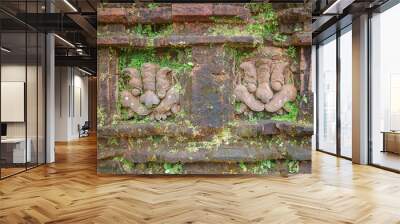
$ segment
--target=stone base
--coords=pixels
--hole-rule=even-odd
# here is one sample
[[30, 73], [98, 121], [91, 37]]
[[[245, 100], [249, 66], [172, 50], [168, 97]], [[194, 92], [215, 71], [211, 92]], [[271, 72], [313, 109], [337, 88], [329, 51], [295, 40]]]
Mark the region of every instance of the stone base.
[[274, 167], [270, 169], [262, 167], [261, 162], [247, 163], [240, 163], [236, 162], [226, 163], [204, 162], [200, 163], [191, 163], [181, 164], [182, 169], [175, 173], [168, 173], [163, 164], [157, 163], [140, 163], [128, 165], [124, 165], [118, 161], [114, 160], [110, 160], [106, 161], [98, 161], [98, 168], [97, 172], [102, 175], [106, 175], [110, 174], [115, 175], [124, 175], [128, 174], [133, 175], [196, 175], [248, 175], [271, 176], [269, 175], [278, 176], [286, 176], [297, 173], [311, 173], [311, 160], [299, 161], [297, 170], [289, 169], [288, 165], [288, 161], [282, 160], [277, 160]]

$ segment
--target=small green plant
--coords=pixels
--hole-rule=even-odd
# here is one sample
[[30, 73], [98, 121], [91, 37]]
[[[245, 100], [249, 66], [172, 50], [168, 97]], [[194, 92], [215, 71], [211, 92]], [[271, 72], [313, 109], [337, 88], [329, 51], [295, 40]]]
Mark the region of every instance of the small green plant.
[[247, 6], [253, 14], [253, 18], [256, 22], [252, 24], [247, 26], [248, 33], [249, 32], [263, 37], [267, 37], [272, 35], [273, 34], [278, 32], [278, 18], [272, 6], [272, 4], [268, 3], [249, 3], [245, 5]]
[[269, 114], [265, 112], [252, 112], [247, 115], [247, 120], [251, 123], [255, 123], [261, 120], [264, 120], [270, 118]]
[[295, 47], [294, 46], [290, 46], [286, 51], [286, 53], [290, 59], [291, 58], [292, 60], [296, 60], [297, 58], [297, 51]]
[[164, 166], [164, 173], [167, 174], [182, 174], [183, 172], [183, 164], [179, 163], [164, 163], [163, 168]]
[[135, 168], [135, 164], [132, 161], [128, 160], [125, 158], [121, 156], [118, 156], [113, 158], [113, 161], [118, 161], [121, 165], [124, 170], [125, 171], [129, 172], [133, 170]]
[[147, 6], [148, 8], [152, 10], [157, 8], [161, 5], [158, 3], [149, 3]]
[[297, 96], [299, 97], [298, 101], [301, 102], [305, 103], [306, 105], [308, 103], [308, 99], [307, 95], [303, 95], [301, 98], [301, 96]]
[[252, 168], [252, 173], [255, 174], [264, 174], [269, 172], [275, 168], [276, 166], [276, 161], [274, 160], [263, 160], [263, 161], [256, 162], [258, 163]]
[[143, 37], [148, 38], [151, 42], [154, 38], [168, 36], [172, 34], [173, 32], [173, 28], [171, 24], [163, 25], [159, 26], [148, 24], [137, 24], [137, 25], [130, 28], [130, 32], [134, 34], [139, 37]]
[[108, 144], [111, 145], [115, 145], [113, 146], [118, 145], [118, 140], [115, 138], [113, 137], [108, 139]]
[[283, 121], [294, 122], [297, 120], [298, 112], [299, 114], [299, 109], [296, 103], [297, 102], [288, 102], [284, 105], [284, 109], [287, 111], [289, 111], [288, 113], [281, 115], [276, 115], [271, 118], [271, 120], [279, 121]]
[[277, 33], [275, 35], [274, 33], [273, 39], [274, 41], [281, 42], [285, 42], [288, 38], [288, 36], [283, 34]]
[[97, 109], [97, 115], [98, 125], [99, 127], [103, 127], [105, 124], [106, 119], [106, 115], [104, 109], [100, 106], [98, 106]]
[[295, 160], [286, 160], [286, 162], [285, 162], [287, 166], [288, 172], [293, 174], [294, 173], [298, 173], [300, 169], [300, 166], [299, 161]]
[[239, 162], [239, 166], [243, 172], [247, 172], [247, 167], [245, 163], [243, 162]]
[[234, 104], [234, 108], [236, 112], [239, 112], [241, 107], [241, 102], [235, 101]]
[[168, 67], [172, 69], [179, 74], [186, 72], [191, 70], [194, 65], [192, 61], [192, 54], [190, 49], [172, 49], [161, 54], [157, 54], [154, 49], [121, 49], [120, 56], [119, 70], [121, 71], [127, 67], [132, 67], [136, 68], [140, 70], [141, 66], [145, 63], [152, 63], [160, 65], [160, 67]]

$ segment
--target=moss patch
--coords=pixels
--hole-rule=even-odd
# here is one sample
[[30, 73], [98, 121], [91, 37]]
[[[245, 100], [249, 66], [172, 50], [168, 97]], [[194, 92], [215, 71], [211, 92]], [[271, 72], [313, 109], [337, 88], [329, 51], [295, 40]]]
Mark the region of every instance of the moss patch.
[[280, 115], [276, 115], [271, 118], [271, 120], [280, 121], [296, 122], [299, 111], [299, 108], [296, 102], [288, 102], [284, 105], [284, 109], [289, 112], [285, 113], [287, 114]]

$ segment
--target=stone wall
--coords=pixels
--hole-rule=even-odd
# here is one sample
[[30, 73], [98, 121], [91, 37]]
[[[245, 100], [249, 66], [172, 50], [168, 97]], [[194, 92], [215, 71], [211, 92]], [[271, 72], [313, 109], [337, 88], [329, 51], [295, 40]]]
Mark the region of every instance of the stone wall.
[[113, 4], [101, 4], [98, 13], [98, 135], [98, 173], [103, 174], [255, 174], [259, 175], [305, 173], [310, 172], [313, 99], [310, 76], [311, 38], [311, 10], [308, 4], [276, 4], [258, 3], [236, 4]]

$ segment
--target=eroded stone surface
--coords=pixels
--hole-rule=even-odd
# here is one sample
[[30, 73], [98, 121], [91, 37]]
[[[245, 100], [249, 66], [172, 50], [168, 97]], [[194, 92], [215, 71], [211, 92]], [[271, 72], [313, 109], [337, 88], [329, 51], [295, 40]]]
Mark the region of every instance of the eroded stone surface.
[[[310, 137], [313, 133], [312, 125], [305, 125], [312, 114], [312, 95], [310, 78], [310, 51], [311, 37], [309, 21], [311, 14], [297, 6], [278, 5], [274, 7], [279, 24], [278, 33], [262, 36], [249, 29], [248, 24], [257, 25], [256, 18], [244, 4], [162, 4], [156, 7], [148, 8], [141, 4], [134, 8], [132, 4], [112, 4], [99, 10], [99, 119], [101, 124], [98, 129], [98, 169], [99, 173], [144, 174], [166, 174], [165, 164], [182, 165], [182, 174], [218, 174], [225, 173], [256, 174], [289, 173], [289, 164], [296, 165], [290, 172], [310, 172], [311, 146]], [[143, 51], [154, 49], [156, 56], [170, 49], [179, 52], [185, 51], [184, 59], [171, 67], [190, 66], [191, 70], [181, 74], [179, 79], [170, 77], [169, 68], [155, 78], [155, 88], [152, 75], [152, 88], [144, 87], [145, 83], [138, 74], [142, 72], [140, 68], [119, 68], [132, 78], [122, 83], [118, 74], [118, 53], [125, 48]], [[135, 33], [136, 24], [168, 24], [174, 31], [148, 36], [144, 33]], [[131, 94], [144, 107], [138, 112], [131, 110], [121, 121], [116, 106], [122, 104], [122, 109], [130, 108], [131, 101], [118, 101], [118, 96], [123, 96]], [[260, 107], [249, 106], [249, 101], [243, 99], [238, 102], [233, 97], [235, 88], [242, 85], [254, 100], [260, 103]], [[274, 170], [260, 170], [261, 164], [267, 161], [278, 161]], [[168, 103], [165, 111], [157, 108], [167, 99], [173, 99], [173, 103]], [[122, 84], [130, 86], [119, 94], [117, 87]], [[247, 74], [248, 66], [241, 66], [248, 62], [252, 64], [253, 72]], [[274, 109], [265, 111], [269, 103], [276, 103]], [[165, 58], [178, 57], [179, 53], [169, 55]], [[151, 103], [147, 102], [144, 96], [151, 96]], [[283, 120], [291, 118], [291, 122], [277, 122]], [[221, 30], [211, 32], [210, 27]], [[295, 109], [300, 110], [298, 114], [292, 113]]]
[[206, 46], [202, 47], [193, 47], [193, 57], [196, 65], [192, 70], [186, 90], [187, 97], [185, 102], [186, 106], [189, 110], [193, 124], [203, 127], [209, 127], [216, 128], [221, 127], [226, 123], [233, 118], [233, 108], [229, 93], [232, 91], [233, 85], [232, 71], [230, 69], [232, 61], [223, 53], [224, 50], [222, 46], [209, 47]]

